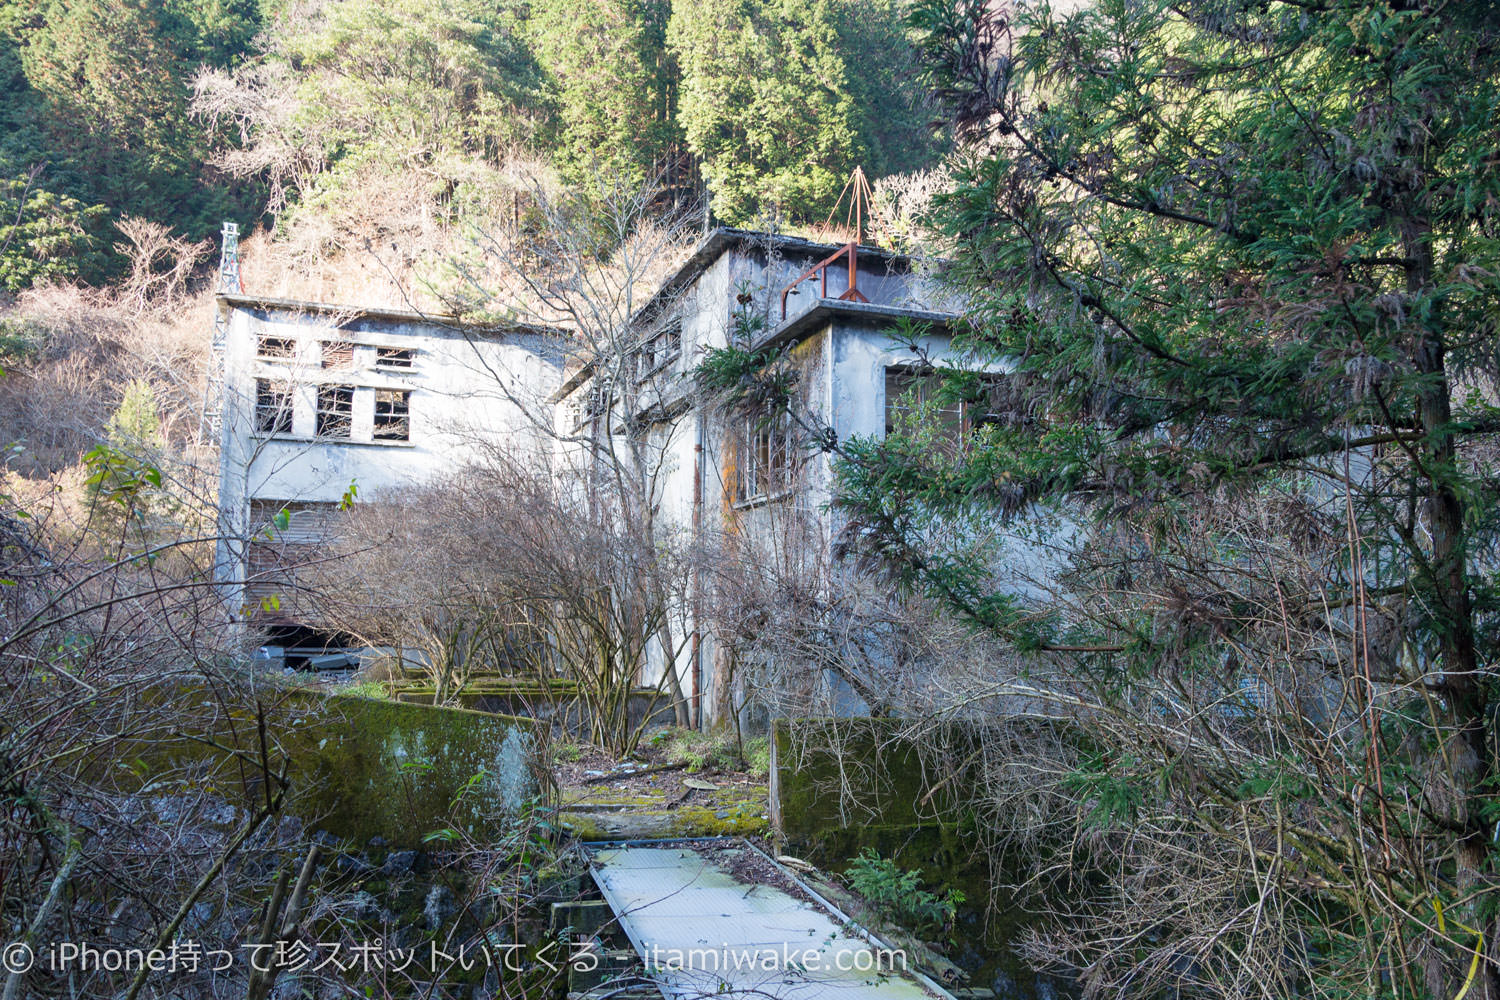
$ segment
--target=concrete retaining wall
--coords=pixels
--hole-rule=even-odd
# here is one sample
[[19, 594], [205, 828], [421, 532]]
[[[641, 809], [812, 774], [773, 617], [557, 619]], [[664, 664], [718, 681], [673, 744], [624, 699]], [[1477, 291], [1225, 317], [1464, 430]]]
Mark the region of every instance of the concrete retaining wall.
[[[186, 721], [177, 740], [141, 748], [149, 771], [221, 760], [223, 747], [238, 747], [245, 761], [259, 757], [254, 704], [263, 706], [272, 767], [286, 763], [289, 787], [285, 811], [307, 825], [362, 846], [378, 836], [391, 847], [418, 847], [433, 832], [454, 828], [481, 840], [498, 839], [542, 790], [548, 774], [537, 760], [536, 724], [528, 719], [296, 689], [265, 689], [255, 694], [189, 688], [175, 694]], [[263, 794], [256, 769], [219, 766], [223, 784], [233, 772], [251, 800]]]

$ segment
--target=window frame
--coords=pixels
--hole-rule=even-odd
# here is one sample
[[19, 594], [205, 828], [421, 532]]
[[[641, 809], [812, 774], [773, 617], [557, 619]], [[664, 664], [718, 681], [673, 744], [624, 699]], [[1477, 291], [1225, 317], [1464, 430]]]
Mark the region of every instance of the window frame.
[[758, 412], [745, 415], [741, 426], [739, 467], [737, 481], [737, 505], [751, 506], [783, 500], [795, 494], [800, 470], [799, 454], [795, 445], [791, 415], [782, 409], [774, 414]]
[[674, 365], [682, 357], [682, 322], [678, 320], [667, 324], [643, 338], [632, 353], [633, 367], [637, 382], [643, 382]]
[[[253, 421], [256, 434], [275, 435], [293, 433], [295, 401], [292, 385], [289, 381], [269, 378], [256, 378], [253, 411]], [[275, 399], [271, 404], [266, 401]]]
[[[371, 440], [382, 442], [409, 442], [411, 438], [411, 390], [376, 387], [374, 391], [374, 407]], [[399, 403], [400, 410], [382, 414], [382, 402]], [[401, 430], [399, 436], [382, 431], [397, 427]], [[382, 394], [396, 398], [388, 401], [382, 400]]]
[[[884, 407], [884, 434], [888, 437], [896, 430], [894, 416], [898, 413], [910, 415], [926, 404], [936, 404], [932, 393], [941, 386], [943, 375], [940, 368], [897, 364], [884, 367], [885, 402]], [[979, 376], [990, 395], [991, 405], [981, 409], [966, 399], [940, 407], [938, 413], [945, 416], [943, 422], [951, 432], [938, 436], [946, 445], [943, 450], [952, 455], [964, 449], [973, 433], [986, 422], [986, 416], [993, 412], [994, 392], [1010, 376], [1003, 372], [980, 372]], [[918, 390], [914, 406], [897, 404], [898, 400], [914, 390]], [[893, 379], [906, 379], [907, 385], [899, 392], [892, 392]]]
[[[396, 372], [409, 372], [416, 368], [417, 349], [406, 347], [374, 346], [375, 357], [374, 366], [376, 370]], [[404, 363], [393, 363], [391, 358], [392, 354], [404, 356]]]
[[[314, 436], [321, 439], [344, 441], [353, 440], [355, 401], [357, 389], [356, 385], [341, 383], [322, 383], [317, 386], [315, 414]], [[347, 407], [330, 407], [325, 400], [335, 394], [345, 395], [347, 402]], [[332, 421], [340, 417], [343, 421], [343, 433], [331, 433], [325, 426], [325, 420]]]
[[[288, 337], [265, 334], [259, 334], [256, 338], [255, 356], [257, 360], [273, 362], [292, 362], [296, 360], [297, 352], [297, 341], [295, 337]], [[269, 344], [279, 344], [278, 350], [272, 351], [266, 350]]]

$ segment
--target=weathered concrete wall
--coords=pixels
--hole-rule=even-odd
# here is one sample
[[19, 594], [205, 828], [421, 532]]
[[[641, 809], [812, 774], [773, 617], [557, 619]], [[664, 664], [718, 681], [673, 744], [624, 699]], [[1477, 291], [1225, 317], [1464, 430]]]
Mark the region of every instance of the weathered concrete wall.
[[[587, 710], [580, 697], [575, 683], [559, 680], [546, 686], [525, 680], [502, 679], [476, 681], [455, 696], [457, 703], [463, 708], [487, 714], [534, 719], [576, 736], [586, 736], [588, 729]], [[628, 709], [629, 725], [633, 728], [646, 723], [668, 725], [674, 721], [674, 710], [668, 696], [654, 689], [642, 688], [631, 693]], [[396, 700], [415, 704], [432, 705], [434, 690], [426, 686], [409, 686], [397, 689]]]
[[[689, 374], [709, 350], [730, 345], [739, 309], [761, 318], [760, 339], [784, 327], [780, 293], [793, 279], [837, 249], [791, 238], [724, 235], [717, 251], [670, 282], [671, 292], [645, 312], [656, 322], [680, 322], [681, 356], [659, 374], [631, 382], [639, 412], [656, 414], [646, 449], [661, 540], [669, 543], [738, 536], [775, 550], [778, 559], [806, 562], [809, 572], [823, 572], [837, 525], [826, 509], [833, 492], [830, 455], [814, 447], [799, 448], [796, 489], [774, 497], [742, 497], [738, 489], [746, 431], [744, 419], [727, 419], [700, 395], [693, 379], [664, 377]], [[798, 371], [799, 412], [833, 429], [840, 441], [856, 435], [882, 435], [885, 426], [884, 367], [916, 360], [891, 341], [890, 328], [897, 314], [949, 309], [951, 305], [926, 274], [906, 260], [868, 251], [858, 256], [857, 284], [863, 296], [884, 310], [814, 324], [807, 311], [847, 291], [848, 269], [842, 262], [829, 270], [826, 290], [815, 277], [799, 283], [788, 296], [785, 315], [809, 327], [785, 333], [794, 340], [788, 360]], [[709, 574], [690, 582], [673, 614], [676, 674], [702, 722], [725, 724], [746, 693], [733, 674], [729, 652], [700, 618], [699, 605], [715, 600]], [[587, 376], [569, 391], [558, 411], [563, 436], [573, 434], [592, 391]], [[642, 681], [653, 683], [664, 677], [670, 655], [653, 643]], [[559, 467], [587, 468], [588, 451], [580, 442], [558, 447]], [[933, 335], [924, 345], [930, 358], [945, 359], [951, 352], [946, 335]], [[835, 697], [839, 711], [866, 711], [850, 691]]]
[[[334, 503], [356, 482], [360, 499], [376, 498], [451, 472], [478, 456], [485, 445], [503, 444], [517, 458], [533, 453], [543, 462], [552, 418], [549, 396], [561, 382], [562, 350], [555, 338], [532, 331], [493, 329], [392, 312], [364, 313], [320, 305], [240, 298], [222, 298], [217, 305], [227, 322], [221, 428], [220, 542], [216, 573], [231, 609], [240, 606], [248, 537], [260, 526], [249, 524], [249, 502], [254, 499]], [[346, 439], [316, 436], [316, 402], [319, 385], [353, 386], [352, 430]], [[409, 439], [403, 441], [374, 439], [375, 393], [381, 389], [409, 391]], [[255, 420], [256, 383], [260, 378], [287, 387], [292, 398], [289, 432], [258, 431]], [[331, 342], [353, 344], [352, 364], [339, 368], [322, 368], [322, 345]], [[257, 347], [263, 336], [291, 342], [293, 350], [286, 359], [259, 358]], [[414, 351], [410, 369], [376, 363], [380, 347]]]
[[[272, 760], [286, 760], [290, 786], [285, 811], [309, 826], [362, 846], [377, 836], [393, 847], [419, 847], [430, 832], [456, 827], [482, 840], [498, 838], [541, 791], [547, 774], [535, 758], [539, 744], [532, 720], [445, 708], [294, 690], [262, 695], [274, 744]], [[143, 751], [147, 760], [161, 756], [165, 765], [189, 764], [214, 755], [202, 738], [210, 737], [223, 746], [246, 745], [252, 710], [243, 706], [224, 712], [220, 695], [188, 690], [180, 697], [204, 701], [204, 717], [215, 720], [206, 731], [186, 729], [180, 742]]]
[[942, 727], [931, 734], [920, 747], [899, 735], [902, 723], [890, 719], [860, 718], [776, 720], [772, 726], [769, 804], [772, 826], [793, 845], [833, 847], [836, 853], [854, 853], [847, 848], [869, 843], [881, 833], [908, 835], [919, 830], [958, 825], [965, 807], [964, 793], [973, 787], [972, 776], [951, 764], [969, 759], [977, 742], [973, 729], [957, 725]]
[[294, 791], [297, 799], [327, 808], [318, 824], [332, 834], [362, 843], [379, 834], [390, 845], [417, 846], [428, 833], [455, 825], [481, 840], [499, 836], [541, 790], [542, 772], [535, 758], [538, 745], [532, 720], [469, 711], [353, 697], [302, 695], [306, 710], [292, 718], [291, 736], [309, 756], [292, 772], [303, 787]]

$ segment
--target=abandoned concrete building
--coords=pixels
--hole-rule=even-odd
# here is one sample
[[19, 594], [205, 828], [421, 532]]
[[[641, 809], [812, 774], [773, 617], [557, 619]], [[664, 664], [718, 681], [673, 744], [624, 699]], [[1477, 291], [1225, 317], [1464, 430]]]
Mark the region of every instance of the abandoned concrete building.
[[222, 596], [232, 611], [264, 627], [269, 655], [291, 666], [343, 665], [350, 655], [335, 648], [308, 610], [295, 578], [296, 567], [313, 559], [339, 504], [425, 482], [462, 467], [484, 445], [499, 441], [518, 454], [533, 453], [544, 462], [549, 442], [527, 413], [526, 398], [542, 406], [560, 383], [564, 359], [561, 342], [551, 333], [522, 327], [496, 327], [395, 310], [341, 308], [322, 304], [221, 294], [217, 304], [224, 333], [221, 401], [218, 574]]
[[[812, 559], [828, 548], [836, 527], [827, 508], [832, 486], [832, 459], [808, 441], [808, 423], [839, 439], [883, 435], [900, 410], [925, 393], [927, 362], [946, 358], [951, 310], [914, 259], [854, 243], [840, 246], [744, 230], [720, 229], [709, 233], [636, 316], [612, 353], [542, 329], [475, 326], [431, 315], [221, 295], [217, 304], [225, 336], [221, 437], [221, 544], [218, 571], [226, 601], [264, 630], [267, 655], [296, 666], [351, 662], [359, 651], [328, 650], [328, 637], [300, 612], [288, 570], [314, 546], [354, 481], [359, 502], [458, 470], [481, 441], [537, 456], [560, 475], [580, 473], [626, 424], [637, 428], [651, 455], [650, 499], [662, 522], [683, 533], [751, 538], [793, 534]], [[794, 367], [802, 426], [749, 413], [728, 417], [703, 393], [692, 373], [707, 350], [732, 344], [754, 348], [783, 344]], [[693, 636], [670, 654], [656, 649], [641, 684], [657, 684], [673, 668], [696, 722], [719, 719], [738, 705], [711, 628], [694, 619], [695, 594], [682, 607], [682, 634]], [[892, 335], [908, 319], [925, 325], [915, 349]]]

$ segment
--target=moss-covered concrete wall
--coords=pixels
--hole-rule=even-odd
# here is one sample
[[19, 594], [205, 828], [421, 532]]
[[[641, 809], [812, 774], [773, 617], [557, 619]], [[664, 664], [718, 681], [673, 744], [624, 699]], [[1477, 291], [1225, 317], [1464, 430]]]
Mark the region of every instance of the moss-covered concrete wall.
[[946, 726], [932, 732], [919, 747], [901, 735], [902, 724], [892, 720], [857, 717], [849, 718], [776, 720], [771, 735], [770, 810], [773, 827], [795, 845], [822, 845], [833, 839], [848, 840], [845, 831], [857, 831], [858, 839], [867, 844], [882, 831], [893, 836], [921, 828], [958, 825], [965, 808], [964, 793], [972, 788], [972, 780], [964, 772], [963, 762], [972, 760], [977, 735], [970, 727]]
[[[273, 769], [285, 764], [290, 785], [285, 811], [309, 826], [362, 846], [378, 836], [392, 847], [417, 847], [433, 832], [454, 828], [482, 840], [498, 839], [541, 791], [547, 774], [536, 758], [538, 743], [533, 720], [470, 711], [295, 689], [264, 689], [254, 694], [204, 689], [184, 689], [173, 697], [199, 703], [201, 712], [186, 704], [181, 739], [143, 749], [143, 758], [160, 766], [180, 766], [220, 759], [223, 748], [238, 748], [245, 758], [257, 759], [256, 704], [264, 716]], [[240, 779], [250, 793], [258, 784], [254, 769]]]
[[[575, 682], [559, 679], [544, 684], [528, 679], [498, 677], [477, 679], [456, 694], [455, 699], [460, 706], [482, 712], [521, 716], [548, 722], [560, 729], [575, 735], [587, 733], [588, 713]], [[648, 713], [653, 724], [671, 725], [675, 719], [672, 703], [662, 692], [647, 688], [639, 688], [631, 693], [628, 709], [629, 724], [633, 728], [645, 723]], [[394, 696], [399, 701], [431, 705], [435, 699], [435, 691], [429, 683], [407, 683], [396, 688]]]
[[430, 833], [455, 826], [476, 837], [495, 839], [540, 791], [540, 772], [533, 757], [537, 746], [532, 720], [425, 705], [298, 692], [293, 701], [303, 708], [290, 714], [289, 746], [301, 749], [293, 754], [293, 803], [318, 811], [317, 825], [335, 835], [363, 843], [378, 835], [394, 846], [416, 846]]

